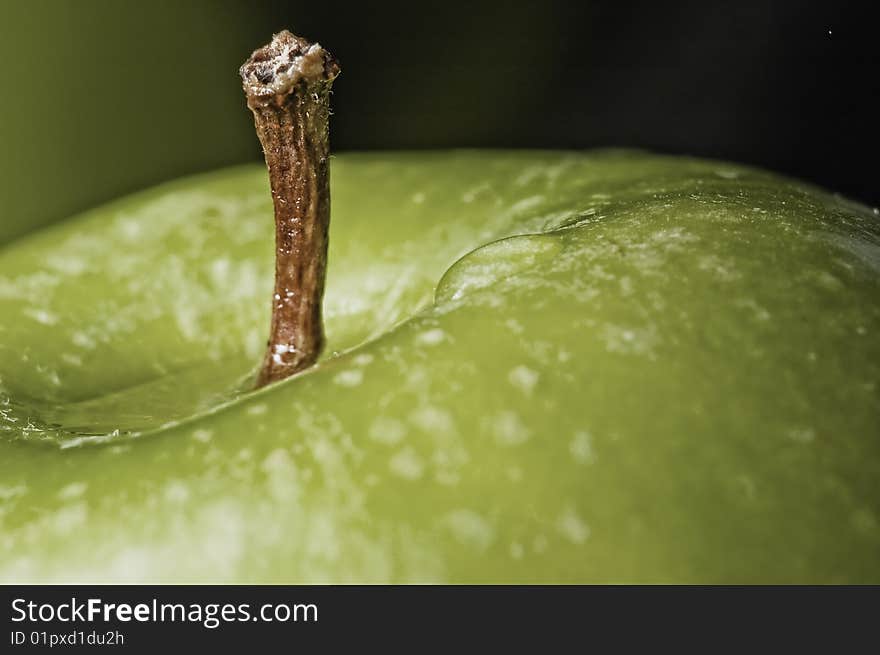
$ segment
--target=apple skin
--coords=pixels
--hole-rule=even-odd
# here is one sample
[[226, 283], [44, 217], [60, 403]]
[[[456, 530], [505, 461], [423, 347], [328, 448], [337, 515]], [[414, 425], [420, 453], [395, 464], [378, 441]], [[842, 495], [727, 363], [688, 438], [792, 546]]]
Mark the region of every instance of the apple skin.
[[0, 580], [7, 582], [413, 582], [880, 583], [880, 219], [874, 210], [781, 177], [732, 164], [618, 151], [588, 153], [465, 151], [344, 155], [333, 159], [333, 211], [326, 311], [327, 352], [315, 369], [258, 392], [246, 392], [265, 342], [272, 280], [271, 205], [264, 170], [253, 165], [179, 181], [108, 205], [7, 247], [0, 256]]

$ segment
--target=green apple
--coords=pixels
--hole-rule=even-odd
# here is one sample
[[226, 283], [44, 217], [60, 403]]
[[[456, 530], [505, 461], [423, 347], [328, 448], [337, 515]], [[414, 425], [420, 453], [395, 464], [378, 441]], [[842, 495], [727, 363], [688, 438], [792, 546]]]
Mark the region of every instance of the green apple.
[[794, 181], [729, 163], [618, 152], [465, 152], [343, 155], [333, 160], [333, 213], [325, 311], [327, 350], [317, 366], [283, 382], [251, 392], [268, 327], [273, 267], [271, 203], [264, 168], [249, 166], [179, 181], [117, 202], [7, 246], [0, 254], [0, 575], [4, 582], [533, 582], [880, 583], [880, 219], [876, 211]]

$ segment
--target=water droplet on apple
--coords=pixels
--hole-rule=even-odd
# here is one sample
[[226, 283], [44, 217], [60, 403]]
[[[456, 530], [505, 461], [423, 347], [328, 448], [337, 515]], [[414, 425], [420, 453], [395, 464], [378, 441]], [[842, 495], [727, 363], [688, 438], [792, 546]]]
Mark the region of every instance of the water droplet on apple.
[[490, 287], [503, 280], [508, 281], [518, 274], [550, 260], [562, 249], [562, 241], [557, 235], [522, 235], [496, 241], [472, 251], [460, 259], [444, 274], [435, 292], [435, 304], [439, 306], [450, 304], [457, 305], [465, 296]]

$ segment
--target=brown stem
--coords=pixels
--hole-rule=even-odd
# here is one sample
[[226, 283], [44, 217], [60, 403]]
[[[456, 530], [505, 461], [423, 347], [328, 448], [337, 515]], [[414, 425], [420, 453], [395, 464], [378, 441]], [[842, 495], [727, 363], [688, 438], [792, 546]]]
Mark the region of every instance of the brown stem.
[[255, 51], [240, 69], [248, 105], [254, 115], [257, 134], [262, 145], [269, 174], [275, 214], [276, 240], [275, 286], [270, 335], [268, 347], [257, 382], [258, 387], [283, 379], [312, 365], [318, 358], [324, 342], [321, 309], [326, 266], [330, 212], [329, 171], [329, 98], [331, 85], [340, 70], [336, 60], [325, 49], [285, 30], [274, 36], [271, 43]]

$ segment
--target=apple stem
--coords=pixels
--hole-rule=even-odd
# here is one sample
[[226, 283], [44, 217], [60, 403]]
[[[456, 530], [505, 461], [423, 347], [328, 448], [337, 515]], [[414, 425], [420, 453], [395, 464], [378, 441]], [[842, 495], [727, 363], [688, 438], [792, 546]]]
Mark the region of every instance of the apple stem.
[[270, 336], [267, 350], [257, 381], [258, 387], [283, 379], [314, 364], [324, 344], [321, 306], [325, 280], [330, 212], [329, 167], [329, 99], [332, 82], [340, 71], [337, 61], [323, 48], [285, 30], [275, 35], [269, 44], [255, 51], [240, 69], [248, 106], [253, 113], [258, 137], [262, 145], [269, 174], [275, 217], [276, 265]]

